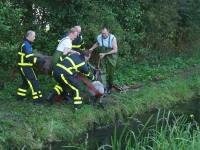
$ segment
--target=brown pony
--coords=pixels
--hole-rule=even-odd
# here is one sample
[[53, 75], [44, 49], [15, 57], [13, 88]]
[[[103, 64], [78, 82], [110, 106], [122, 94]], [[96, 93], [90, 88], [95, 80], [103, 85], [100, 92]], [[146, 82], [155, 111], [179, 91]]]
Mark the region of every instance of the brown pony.
[[34, 67], [35, 72], [40, 74], [51, 75], [52, 71], [52, 65], [51, 64], [52, 60], [52, 56], [48, 56], [44, 55], [39, 52], [37, 52], [34, 54], [36, 57], [40, 57], [44, 59], [45, 59], [46, 63], [45, 61], [45, 64], [35, 64]]

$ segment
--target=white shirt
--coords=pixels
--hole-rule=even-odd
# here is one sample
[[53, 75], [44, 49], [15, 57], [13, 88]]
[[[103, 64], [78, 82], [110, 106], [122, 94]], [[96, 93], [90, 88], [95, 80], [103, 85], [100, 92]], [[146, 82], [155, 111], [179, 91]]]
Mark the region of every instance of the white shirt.
[[112, 41], [114, 37], [115, 36], [111, 34], [110, 33], [106, 39], [103, 38], [103, 44], [102, 43], [102, 34], [100, 34], [99, 36], [98, 34], [97, 40], [99, 44], [100, 47], [103, 45], [106, 47], [108, 48], [109, 46], [108, 47], [109, 41], [108, 42], [109, 38], [109, 36], [110, 34], [110, 48], [113, 48], [112, 43]]
[[72, 41], [70, 40], [68, 36], [66, 38], [62, 39], [60, 43], [58, 45], [56, 50], [63, 52], [65, 48], [72, 49]]

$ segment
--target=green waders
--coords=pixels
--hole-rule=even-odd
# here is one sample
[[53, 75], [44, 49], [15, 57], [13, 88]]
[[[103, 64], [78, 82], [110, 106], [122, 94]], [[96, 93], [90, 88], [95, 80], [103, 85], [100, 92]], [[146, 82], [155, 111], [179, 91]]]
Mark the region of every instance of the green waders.
[[[102, 72], [101, 76], [104, 87], [109, 86], [107, 87], [112, 87], [114, 78], [114, 74], [116, 66], [117, 56], [116, 54], [110, 54], [105, 56], [103, 57], [105, 58], [101, 59], [101, 68]], [[109, 47], [108, 48], [104, 46], [103, 42], [103, 38], [102, 41], [101, 53], [105, 53], [110, 51], [111, 50], [113, 49]], [[109, 37], [109, 43], [110, 41], [110, 35]], [[110, 42], [109, 45], [110, 47]], [[105, 84], [107, 83], [108, 85]]]
[[52, 60], [52, 69], [60, 60], [60, 56], [64, 55], [63, 54], [63, 52], [56, 50], [53, 55]]

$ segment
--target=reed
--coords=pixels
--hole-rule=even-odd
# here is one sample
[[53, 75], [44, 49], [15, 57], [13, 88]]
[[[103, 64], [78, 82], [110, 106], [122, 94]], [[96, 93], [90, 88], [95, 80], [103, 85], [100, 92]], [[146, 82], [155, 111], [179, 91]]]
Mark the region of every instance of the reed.
[[[122, 150], [120, 149], [129, 150], [188, 150], [188, 149], [192, 150], [196, 150], [199, 148], [200, 138], [199, 140], [200, 134], [198, 124], [191, 115], [189, 118], [187, 115], [175, 116], [171, 111], [163, 113], [163, 116], [159, 111], [157, 115], [157, 119], [156, 120], [155, 125], [149, 126], [149, 123], [152, 118], [152, 116], [148, 119], [146, 123], [144, 124], [142, 129], [138, 130], [140, 132], [137, 134], [133, 132], [135, 131], [130, 130], [125, 134], [124, 134], [127, 129], [129, 122], [126, 125], [119, 138], [118, 140], [116, 132], [117, 134], [116, 128], [115, 128], [113, 137], [111, 137], [111, 141], [112, 141], [109, 146], [110, 148], [114, 150]], [[106, 145], [101, 145], [98, 150], [105, 150]]]

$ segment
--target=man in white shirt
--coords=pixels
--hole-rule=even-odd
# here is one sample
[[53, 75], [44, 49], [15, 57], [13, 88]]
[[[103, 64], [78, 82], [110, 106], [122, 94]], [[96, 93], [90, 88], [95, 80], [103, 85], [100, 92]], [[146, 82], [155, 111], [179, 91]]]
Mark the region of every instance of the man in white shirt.
[[60, 61], [60, 57], [63, 55], [65, 55], [69, 53], [76, 53], [80, 54], [79, 52], [72, 50], [72, 41], [76, 38], [78, 33], [77, 32], [75, 28], [71, 28], [68, 32], [68, 36], [62, 39], [58, 45], [55, 52], [54, 53], [53, 57], [52, 58], [52, 67], [53, 67]]

